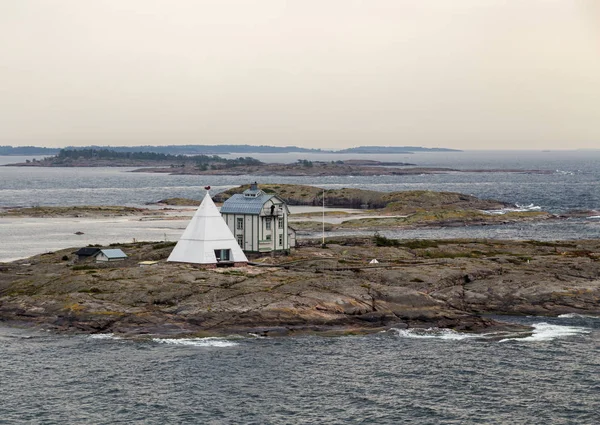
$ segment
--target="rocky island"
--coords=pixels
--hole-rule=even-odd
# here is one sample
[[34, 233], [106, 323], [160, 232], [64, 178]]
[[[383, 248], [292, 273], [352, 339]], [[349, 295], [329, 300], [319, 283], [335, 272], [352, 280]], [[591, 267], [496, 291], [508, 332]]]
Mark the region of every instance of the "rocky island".
[[[548, 212], [522, 210], [509, 203], [493, 200], [485, 200], [469, 195], [452, 192], [417, 191], [383, 192], [351, 188], [327, 189], [303, 185], [277, 184], [262, 184], [260, 189], [269, 194], [276, 194], [290, 206], [322, 206], [324, 195], [327, 207], [344, 208], [352, 209], [348, 211], [327, 211], [325, 218], [325, 226], [327, 231], [344, 230], [370, 230], [375, 231], [403, 227], [442, 226], [456, 226], [497, 224], [558, 218]], [[147, 208], [120, 206], [78, 206], [64, 207], [46, 206], [24, 207], [8, 207], [0, 208], [0, 217], [99, 217], [136, 216], [141, 219], [174, 219], [182, 208], [199, 205], [200, 201], [196, 199], [170, 198], [151, 202], [154, 208]], [[297, 230], [306, 231], [321, 229], [323, 222], [321, 212], [293, 214], [290, 219]], [[234, 194], [244, 192], [250, 185], [244, 185], [216, 194], [213, 198], [215, 202], [222, 203]]]
[[[98, 263], [75, 256], [76, 247], [0, 264], [0, 320], [13, 324], [28, 324], [59, 331], [118, 334], [132, 336], [155, 335], [195, 336], [239, 334], [282, 335], [311, 332], [332, 334], [366, 332], [389, 328], [437, 327], [472, 332], [527, 332], [524, 328], [488, 318], [493, 314], [556, 315], [566, 313], [600, 314], [600, 241], [554, 242], [482, 240], [393, 240], [380, 235], [377, 231], [405, 226], [433, 226], [474, 225], [551, 218], [550, 214], [539, 211], [512, 211], [507, 203], [450, 192], [411, 191], [386, 193], [354, 189], [325, 190], [306, 185], [261, 185], [263, 192], [276, 194], [291, 205], [321, 205], [325, 195], [328, 206], [354, 207], [353, 212], [335, 211], [336, 220], [327, 223], [328, 228], [371, 230], [373, 237], [329, 237], [323, 247], [320, 240], [304, 239], [288, 255], [251, 257], [248, 267], [207, 269], [165, 261], [175, 244], [171, 242], [138, 242], [116, 245], [128, 254], [127, 260], [113, 263]], [[191, 205], [194, 200], [162, 199], [163, 209], [123, 207], [43, 207], [6, 209], [0, 213], [11, 218], [27, 217], [110, 216], [131, 215], [155, 219], [171, 211], [170, 205]], [[322, 212], [316, 219], [309, 213], [291, 215], [290, 221], [299, 231], [321, 229]], [[221, 202], [248, 188], [244, 186], [217, 194], [214, 199]]]
[[176, 175], [209, 175], [302, 176], [362, 176], [434, 174], [454, 172], [502, 172], [548, 174], [554, 172], [547, 170], [499, 169], [471, 169], [467, 170], [435, 167], [420, 167], [411, 163], [364, 160], [344, 160], [314, 161], [303, 159], [290, 163], [265, 163], [251, 157], [242, 157], [230, 159], [215, 155], [189, 155], [148, 152], [120, 152], [108, 149], [91, 149], [63, 149], [56, 155], [37, 160], [28, 160], [22, 163], [9, 164], [6, 166], [40, 167], [143, 167], [132, 171], [141, 172], [165, 173]]
[[[112, 333], [131, 336], [155, 335], [198, 336], [239, 334], [282, 335], [310, 332], [338, 334], [375, 331], [391, 327], [400, 328], [436, 327], [467, 331], [526, 332], [523, 328], [487, 318], [488, 314], [556, 315], [566, 313], [600, 314], [600, 241], [556, 242], [477, 240], [426, 240], [398, 241], [376, 235], [371, 238], [349, 238], [329, 239], [323, 248], [319, 241], [306, 241], [288, 256], [254, 258], [251, 266], [206, 270], [189, 265], [165, 262], [173, 243], [136, 243], [119, 245], [130, 256], [126, 261], [115, 263], [77, 262], [72, 248], [0, 265], [0, 320], [12, 324], [27, 324], [58, 331], [93, 333]], [[139, 267], [139, 261], [157, 261], [153, 266]]]

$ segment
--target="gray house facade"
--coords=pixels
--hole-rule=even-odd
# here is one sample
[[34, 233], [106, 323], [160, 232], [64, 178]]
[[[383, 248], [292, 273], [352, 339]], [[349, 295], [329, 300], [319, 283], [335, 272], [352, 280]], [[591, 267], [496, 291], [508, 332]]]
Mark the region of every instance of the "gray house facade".
[[243, 251], [248, 252], [258, 252], [287, 251], [295, 245], [295, 231], [288, 224], [289, 209], [283, 200], [275, 195], [263, 193], [254, 182], [251, 187], [241, 194], [235, 194], [223, 203], [220, 211], [223, 218]]

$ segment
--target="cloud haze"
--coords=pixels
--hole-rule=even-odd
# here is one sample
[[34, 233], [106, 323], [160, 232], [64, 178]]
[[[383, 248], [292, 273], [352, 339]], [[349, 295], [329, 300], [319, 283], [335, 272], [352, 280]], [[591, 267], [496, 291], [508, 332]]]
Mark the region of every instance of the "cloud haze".
[[338, 148], [361, 145], [414, 145], [478, 149], [600, 148], [600, 10], [597, 0], [367, 0], [255, 0], [98, 0], [0, 1], [0, 144], [58, 146], [96, 144], [128, 145], [151, 144], [262, 144]]

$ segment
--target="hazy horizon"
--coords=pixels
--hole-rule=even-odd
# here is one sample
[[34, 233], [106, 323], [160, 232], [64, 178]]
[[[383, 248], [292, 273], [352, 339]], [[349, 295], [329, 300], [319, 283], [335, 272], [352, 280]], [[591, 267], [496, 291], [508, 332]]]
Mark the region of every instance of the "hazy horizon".
[[509, 2], [502, 0], [370, 0], [303, 0], [235, 0], [193, 1], [98, 0], [94, 2], [24, 0], [0, 2], [0, 145], [57, 147], [90, 145], [119, 146], [202, 144], [266, 145], [334, 149], [362, 146], [414, 146], [477, 150], [524, 149], [528, 150], [595, 149], [600, 145], [600, 3], [595, 0], [532, 0]]

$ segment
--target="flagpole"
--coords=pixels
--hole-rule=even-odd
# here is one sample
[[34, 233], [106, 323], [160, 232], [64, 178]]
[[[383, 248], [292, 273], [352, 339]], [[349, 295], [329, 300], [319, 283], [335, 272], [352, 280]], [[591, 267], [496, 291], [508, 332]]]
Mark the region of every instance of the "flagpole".
[[322, 247], [325, 247], [325, 220], [324, 222], [325, 216], [325, 189], [323, 189], [323, 194], [322, 205], [323, 203], [322, 212]]

